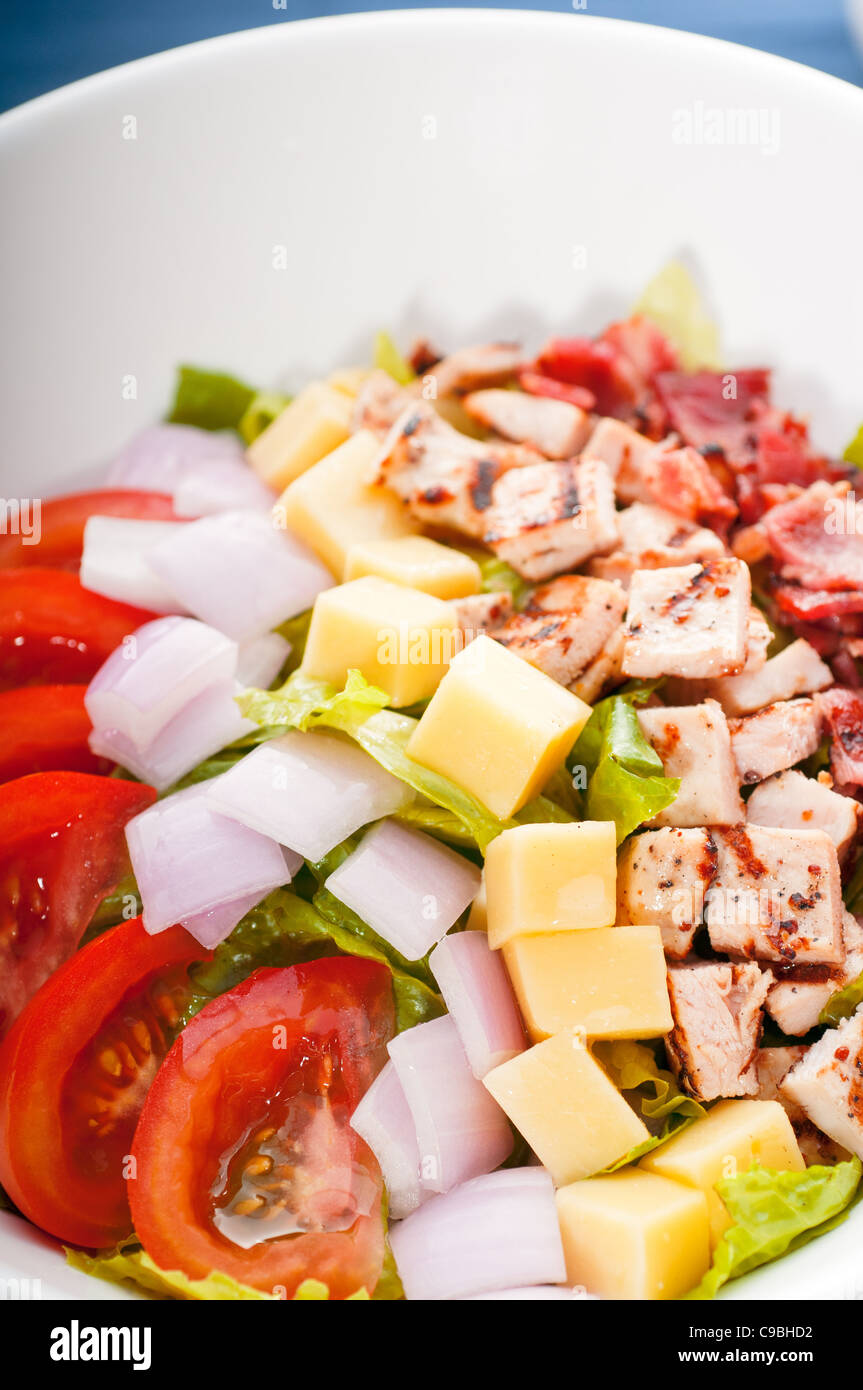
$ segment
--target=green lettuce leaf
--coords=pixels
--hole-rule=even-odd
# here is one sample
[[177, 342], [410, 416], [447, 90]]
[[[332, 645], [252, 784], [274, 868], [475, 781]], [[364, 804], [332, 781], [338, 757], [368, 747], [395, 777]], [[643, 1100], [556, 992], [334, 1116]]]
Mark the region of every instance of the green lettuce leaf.
[[863, 468], [863, 424], [861, 424], [855, 436], [846, 447], [843, 454], [843, 459], [859, 468]]
[[720, 368], [718, 333], [716, 326], [704, 309], [696, 284], [684, 266], [677, 262], [671, 262], [650, 281], [634, 308], [634, 312], [643, 314], [659, 327], [677, 350], [684, 368], [689, 371]]
[[262, 391], [255, 394], [244, 411], [237, 425], [238, 431], [246, 444], [251, 444], [291, 402], [292, 398], [282, 393], [271, 391]]
[[672, 1073], [660, 1067], [653, 1049], [646, 1044], [623, 1040], [600, 1042], [594, 1045], [594, 1053], [618, 1089], [630, 1094], [628, 1098], [637, 1105], [652, 1136], [602, 1171], [612, 1172], [626, 1166], [664, 1143], [676, 1133], [704, 1116], [706, 1112], [701, 1104], [681, 1091]]
[[712, 1266], [698, 1286], [685, 1296], [689, 1299], [710, 1299], [727, 1282], [781, 1256], [841, 1223], [857, 1191], [863, 1169], [860, 1160], [856, 1157], [831, 1167], [814, 1165], [801, 1172], [777, 1172], [757, 1166], [736, 1177], [718, 1180], [716, 1188], [734, 1223], [725, 1231], [714, 1253]]
[[376, 368], [384, 370], [399, 384], [405, 386], [415, 379], [415, 373], [399, 350], [391, 336], [382, 330], [375, 335], [373, 361]]
[[475, 547], [457, 546], [459, 550], [477, 563], [481, 573], [481, 593], [510, 593], [516, 608], [520, 608], [533, 586], [522, 578], [509, 564], [488, 551]]
[[834, 1027], [854, 1014], [863, 1000], [863, 971], [857, 977], [831, 995], [819, 1014], [819, 1023]]
[[[134, 1239], [111, 1250], [91, 1254], [64, 1246], [67, 1261], [72, 1267], [98, 1278], [117, 1283], [132, 1283], [160, 1297], [199, 1301], [278, 1301], [277, 1295], [269, 1294], [239, 1283], [227, 1274], [215, 1270], [204, 1280], [193, 1280], [180, 1271], [163, 1271]], [[304, 1297], [302, 1287], [297, 1293], [297, 1297]]]
[[257, 393], [253, 388], [229, 375], [188, 365], [182, 365], [178, 368], [174, 402], [167, 418], [169, 422], [192, 425], [209, 430], [238, 429], [241, 421]]
[[587, 819], [615, 821], [618, 845], [634, 830], [666, 807], [675, 799], [680, 787], [679, 779], [665, 777], [661, 760], [641, 731], [633, 705], [643, 703], [651, 692], [647, 686], [635, 690], [610, 696], [597, 704], [576, 743], [569, 760], [570, 769], [583, 768], [587, 781], [585, 804]]

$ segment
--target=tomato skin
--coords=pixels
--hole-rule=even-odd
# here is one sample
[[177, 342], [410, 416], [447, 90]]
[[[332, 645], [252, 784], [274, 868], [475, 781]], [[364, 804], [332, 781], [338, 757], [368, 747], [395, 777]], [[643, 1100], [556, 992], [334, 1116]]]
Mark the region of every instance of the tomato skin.
[[[47, 980], [19, 1017], [0, 1048], [0, 1182], [23, 1213], [54, 1238], [94, 1248], [117, 1242], [132, 1230], [122, 1160], [128, 1153], [148, 1077], [168, 1048], [159, 1023], [170, 1029], [170, 1020], [139, 1004], [147, 989], [175, 968], [210, 956], [179, 926], [152, 937], [145, 932], [140, 917], [118, 924], [77, 952]], [[88, 1051], [118, 1008], [123, 1018], [147, 1021], [152, 1058], [126, 1088], [117, 1088], [118, 1121], [108, 1140], [93, 1138], [88, 1128], [93, 1104], [104, 1103], [104, 1087], [111, 1079], [101, 1072], [99, 1094], [89, 1088]], [[90, 1145], [93, 1151], [89, 1173], [80, 1160], [80, 1150]], [[104, 1045], [115, 1042], [116, 1027]]]
[[156, 616], [151, 612], [86, 591], [73, 573], [33, 567], [0, 571], [0, 691], [28, 684], [87, 683], [123, 638]]
[[0, 783], [38, 771], [71, 770], [105, 774], [113, 764], [89, 751], [88, 739], [92, 726], [84, 704], [84, 697], [87, 687], [83, 685], [49, 685], [22, 688], [0, 692], [0, 728], [4, 733], [0, 748]]
[[54, 969], [72, 954], [100, 902], [128, 872], [129, 862], [125, 839], [126, 821], [155, 802], [156, 790], [146, 785], [72, 771], [35, 773], [0, 785], [0, 1036]]
[[46, 499], [41, 502], [39, 537], [38, 543], [26, 543], [23, 536], [9, 534], [0, 536], [0, 569], [35, 566], [77, 570], [82, 555], [84, 527], [90, 516], [98, 515], [151, 520], [177, 520], [171, 496], [167, 494], [128, 489], [106, 488]]
[[[289, 1299], [306, 1277], [326, 1282], [332, 1298], [343, 1298], [365, 1286], [371, 1293], [380, 1275], [384, 1254], [380, 1172], [372, 1154], [347, 1124], [347, 1118], [386, 1059], [386, 1043], [394, 1032], [391, 976], [384, 965], [354, 957], [330, 957], [283, 969], [263, 969], [208, 1005], [191, 1021], [166, 1058], [146, 1099], [132, 1147], [138, 1177], [128, 1185], [134, 1226], [148, 1253], [163, 1268], [181, 1269], [192, 1278], [203, 1278], [215, 1268], [264, 1291], [283, 1290]], [[368, 1214], [357, 1215], [349, 1229], [306, 1232], [239, 1247], [220, 1234], [213, 1222], [213, 1196], [226, 1154], [236, 1151], [238, 1140], [265, 1117], [270, 1099], [292, 1085], [305, 1095], [310, 1066], [324, 1055], [331, 1057], [341, 1096], [339, 1140], [349, 1146], [353, 1167], [374, 1184], [375, 1200]], [[285, 1046], [273, 1044], [277, 1028], [285, 1029]], [[328, 1153], [319, 1156], [325, 1171]]]

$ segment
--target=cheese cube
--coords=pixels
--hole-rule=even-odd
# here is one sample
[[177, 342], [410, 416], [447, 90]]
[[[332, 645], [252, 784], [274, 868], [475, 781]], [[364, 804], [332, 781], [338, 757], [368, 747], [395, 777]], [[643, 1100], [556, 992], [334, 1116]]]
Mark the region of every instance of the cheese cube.
[[706, 1116], [642, 1158], [639, 1166], [644, 1170], [702, 1190], [707, 1199], [713, 1245], [731, 1222], [727, 1212], [714, 1186], [719, 1179], [738, 1176], [755, 1164], [781, 1171], [801, 1171], [805, 1165], [787, 1114], [779, 1102], [750, 1099], [726, 1099], [713, 1106]]
[[706, 1201], [703, 1193], [635, 1168], [570, 1184], [557, 1192], [558, 1212], [569, 1283], [583, 1285], [588, 1292], [610, 1300], [666, 1300], [679, 1298], [699, 1283], [710, 1264], [709, 1227]]
[[306, 675], [343, 687], [349, 669], [358, 668], [369, 682], [387, 692], [391, 705], [406, 706], [434, 694], [458, 641], [458, 626], [450, 606], [440, 599], [369, 576], [325, 591], [315, 602], [301, 668]]
[[370, 431], [360, 431], [288, 486], [274, 506], [274, 515], [278, 523], [288, 528], [304, 540], [336, 575], [343, 576], [348, 551], [354, 544], [365, 541], [408, 536], [418, 530], [399, 498], [387, 489], [368, 482], [371, 467], [380, 444]]
[[282, 488], [346, 440], [350, 431], [351, 400], [346, 394], [323, 382], [315, 382], [305, 389], [282, 411], [248, 448], [246, 457], [256, 472], [273, 488]]
[[614, 923], [616, 910], [616, 835], [614, 822], [585, 821], [565, 824], [553, 823], [530, 824], [506, 830], [488, 846], [485, 866], [489, 944], [496, 949], [515, 936], [539, 933], [555, 933], [609, 927]]
[[647, 1128], [623, 1098], [577, 1032], [563, 1031], [491, 1070], [482, 1081], [544, 1165], [557, 1186], [587, 1177], [618, 1160], [650, 1137]]
[[358, 366], [341, 368], [330, 374], [327, 379], [328, 385], [354, 399], [358, 396], [361, 389], [372, 373], [371, 368]]
[[456, 656], [410, 740], [407, 753], [417, 761], [454, 781], [482, 802], [497, 818], [507, 819], [539, 793], [553, 773], [560, 767], [592, 711], [576, 696], [490, 638], [481, 634]]
[[529, 1035], [534, 1043], [565, 1029], [580, 1029], [590, 1038], [641, 1039], [661, 1036], [671, 1031], [673, 1022], [668, 997], [665, 960], [660, 929], [649, 925], [632, 925], [585, 931], [516, 935], [503, 946], [503, 956]]
[[458, 550], [421, 536], [358, 542], [348, 552], [344, 575], [346, 581], [372, 574], [447, 600], [478, 594], [481, 583], [481, 571], [475, 561]]

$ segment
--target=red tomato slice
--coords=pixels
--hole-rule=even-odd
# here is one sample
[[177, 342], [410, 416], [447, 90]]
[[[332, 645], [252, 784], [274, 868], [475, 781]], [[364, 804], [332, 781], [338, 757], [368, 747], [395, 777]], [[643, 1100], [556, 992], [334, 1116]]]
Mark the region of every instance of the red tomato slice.
[[154, 788], [137, 783], [67, 771], [38, 773], [0, 785], [0, 1037], [50, 973], [74, 952], [98, 905], [130, 869], [124, 831], [127, 821], [156, 801]]
[[29, 1003], [0, 1048], [0, 1182], [24, 1214], [50, 1234], [65, 1241], [92, 1247], [113, 1244], [131, 1231], [125, 1172], [136, 1123], [146, 1092], [176, 1034], [178, 1019], [188, 997], [187, 965], [210, 955], [179, 926], [150, 937], [138, 917], [113, 927], [80, 950], [51, 976]]
[[372, 1153], [348, 1125], [353, 1109], [384, 1062], [394, 1020], [390, 971], [378, 963], [353, 957], [331, 957], [284, 969], [262, 969], [203, 1009], [186, 1028], [161, 1067], [143, 1109], [132, 1148], [138, 1177], [128, 1185], [134, 1226], [147, 1251], [159, 1266], [202, 1279], [215, 1268], [249, 1285], [290, 1298], [306, 1277], [324, 1281], [332, 1298], [344, 1298], [363, 1287], [372, 1292], [380, 1275], [384, 1254], [380, 1171]]
[[21, 688], [0, 693], [0, 728], [4, 732], [0, 750], [0, 783], [38, 771], [73, 770], [106, 774], [112, 765], [108, 760], [98, 757], [89, 750], [88, 739], [92, 726], [84, 704], [85, 685], [49, 685]]
[[19, 535], [9, 534], [0, 536], [0, 569], [28, 566], [38, 566], [77, 570], [82, 554], [84, 525], [91, 515], [100, 515], [149, 520], [176, 520], [172, 498], [167, 494], [127, 489], [99, 489], [41, 501], [38, 536], [36, 544]]
[[62, 571], [32, 567], [0, 571], [0, 690], [27, 684], [43, 684], [88, 682], [124, 636], [156, 617], [154, 613], [100, 596], [83, 588], [76, 576]]

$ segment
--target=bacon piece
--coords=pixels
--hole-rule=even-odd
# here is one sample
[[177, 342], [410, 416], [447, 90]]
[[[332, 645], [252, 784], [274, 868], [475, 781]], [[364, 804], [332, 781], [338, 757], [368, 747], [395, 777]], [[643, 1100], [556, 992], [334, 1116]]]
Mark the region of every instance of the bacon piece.
[[701, 455], [692, 447], [670, 448], [661, 445], [651, 450], [642, 467], [642, 483], [649, 497], [681, 516], [722, 532], [737, 515], [737, 506], [724, 490]]
[[673, 427], [687, 443], [697, 449], [720, 451], [736, 467], [754, 459], [757, 447], [757, 426], [768, 401], [770, 389], [770, 373], [768, 369], [754, 368], [728, 372], [699, 371], [695, 373], [661, 372], [655, 378], [656, 389]]
[[834, 780], [840, 784], [863, 785], [863, 695], [843, 687], [835, 687], [821, 693], [816, 696], [831, 738], [830, 760]]
[[816, 623], [825, 619], [863, 613], [863, 590], [845, 590], [807, 589], [798, 584], [780, 583], [773, 586], [772, 595], [782, 611], [780, 617]]
[[593, 412], [596, 407], [596, 399], [593, 393], [583, 386], [569, 385], [535, 371], [525, 370], [519, 373], [518, 381], [523, 391], [533, 395], [550, 398], [570, 403], [587, 412]]
[[[822, 481], [815, 483], [797, 498], [773, 508], [765, 515], [764, 524], [774, 561], [779, 566], [782, 580], [792, 580], [811, 590], [843, 591], [863, 589], [863, 503], [856, 502], [846, 483], [832, 484]], [[805, 616], [814, 617], [811, 611]]]

